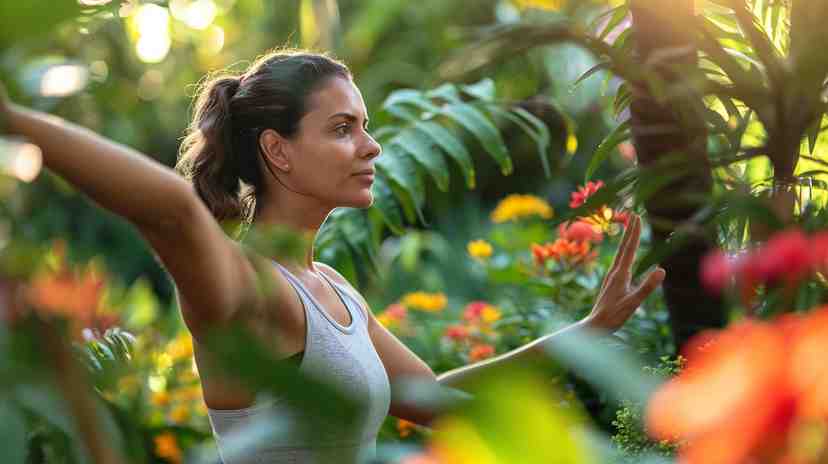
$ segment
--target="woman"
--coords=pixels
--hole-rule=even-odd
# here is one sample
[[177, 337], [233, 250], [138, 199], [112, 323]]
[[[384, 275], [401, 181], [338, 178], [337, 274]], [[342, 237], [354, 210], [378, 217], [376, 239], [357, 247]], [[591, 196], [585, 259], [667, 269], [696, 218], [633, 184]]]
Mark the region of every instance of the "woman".
[[[231, 431], [259, 417], [277, 416], [292, 426], [306, 420], [313, 424], [314, 444], [298, 434], [285, 433], [243, 457], [225, 455], [226, 464], [294, 462], [355, 462], [373, 453], [379, 427], [387, 414], [428, 425], [436, 413], [407, 403], [390, 387], [408, 377], [463, 390], [482, 374], [533, 361], [542, 356], [545, 343], [564, 332], [586, 327], [612, 332], [619, 328], [664, 278], [664, 271], [658, 268], [632, 289], [629, 276], [642, 226], [638, 217], [632, 219], [591, 314], [584, 320], [499, 357], [438, 375], [379, 323], [357, 291], [332, 268], [314, 261], [312, 244], [303, 251], [303, 260], [292, 260], [270, 255], [269, 277], [277, 291], [267, 295], [257, 292], [255, 265], [238, 244], [225, 235], [218, 221], [247, 218], [258, 225], [281, 225], [314, 235], [335, 207], [369, 208], [375, 161], [382, 149], [367, 131], [368, 115], [361, 95], [346, 65], [327, 56], [300, 51], [278, 51], [260, 58], [241, 76], [223, 76], [206, 83], [198, 97], [194, 118], [177, 166], [184, 177], [140, 154], [59, 119], [16, 106], [2, 97], [0, 107], [9, 132], [27, 137], [43, 149], [45, 165], [79, 188], [97, 203], [130, 221], [142, 233], [174, 280], [182, 315], [193, 336], [206, 405], [220, 450], [226, 451]], [[361, 404], [353, 428], [326, 427], [275, 398], [258, 396], [233, 377], [210, 367], [203, 338], [206, 331], [235, 323], [244, 324], [280, 356], [294, 360], [303, 374], [327, 380]], [[241, 195], [239, 180], [251, 188], [246, 195]]]

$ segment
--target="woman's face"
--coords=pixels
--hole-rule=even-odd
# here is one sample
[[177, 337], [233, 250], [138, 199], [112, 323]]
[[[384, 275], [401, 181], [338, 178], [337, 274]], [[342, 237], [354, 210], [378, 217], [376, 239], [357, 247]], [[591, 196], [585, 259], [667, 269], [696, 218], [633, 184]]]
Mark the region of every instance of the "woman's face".
[[368, 208], [373, 202], [371, 189], [374, 179], [374, 162], [381, 152], [381, 146], [367, 133], [368, 119], [367, 112], [361, 93], [350, 79], [335, 77], [330, 79], [318, 90], [308, 97], [308, 112], [300, 121], [296, 136], [286, 141], [291, 169], [283, 178], [288, 186], [297, 191], [315, 197], [328, 207], [347, 207]]

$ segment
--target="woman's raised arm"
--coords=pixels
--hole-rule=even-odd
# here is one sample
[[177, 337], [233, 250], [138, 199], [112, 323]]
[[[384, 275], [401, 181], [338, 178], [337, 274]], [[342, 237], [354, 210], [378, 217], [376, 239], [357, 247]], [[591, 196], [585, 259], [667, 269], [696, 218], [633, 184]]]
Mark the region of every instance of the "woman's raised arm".
[[7, 133], [24, 136], [42, 149], [45, 166], [64, 178], [101, 206], [133, 223], [148, 241], [174, 280], [180, 293], [185, 317], [191, 329], [228, 320], [238, 308], [255, 297], [255, 273], [253, 267], [238, 244], [227, 237], [208, 209], [200, 200], [188, 181], [169, 168], [134, 150], [114, 142], [67, 121], [11, 103], [0, 85], [0, 127]]

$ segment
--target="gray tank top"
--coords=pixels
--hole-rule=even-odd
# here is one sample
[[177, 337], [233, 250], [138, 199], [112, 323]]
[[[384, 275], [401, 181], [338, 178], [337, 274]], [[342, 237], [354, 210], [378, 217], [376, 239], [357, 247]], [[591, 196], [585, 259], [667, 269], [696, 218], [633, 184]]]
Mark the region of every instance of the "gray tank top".
[[[350, 315], [350, 325], [344, 326], [331, 317], [301, 282], [284, 267], [274, 262], [292, 286], [301, 300], [306, 316], [305, 350], [298, 369], [301, 373], [329, 383], [362, 404], [353, 427], [334, 427], [322, 418], [316, 418], [295, 409], [277, 397], [261, 396], [248, 408], [233, 410], [208, 410], [208, 417], [224, 464], [338, 463], [345, 464], [362, 462], [374, 456], [378, 431], [389, 411], [390, 401], [389, 381], [384, 367], [374, 348], [368, 333], [368, 321], [360, 303], [350, 289], [323, 276], [334, 289]], [[254, 429], [260, 431], [269, 427], [275, 429], [262, 444], [252, 433]], [[300, 433], [297, 424], [310, 425], [314, 438], [313, 444]]]

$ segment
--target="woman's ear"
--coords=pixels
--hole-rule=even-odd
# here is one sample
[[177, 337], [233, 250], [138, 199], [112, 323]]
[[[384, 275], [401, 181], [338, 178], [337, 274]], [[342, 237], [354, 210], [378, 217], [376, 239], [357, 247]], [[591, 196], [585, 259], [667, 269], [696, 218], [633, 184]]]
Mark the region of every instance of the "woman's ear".
[[289, 172], [291, 168], [289, 158], [287, 154], [289, 150], [288, 141], [273, 129], [266, 129], [259, 135], [259, 148], [266, 159], [270, 161], [276, 168], [284, 172]]

